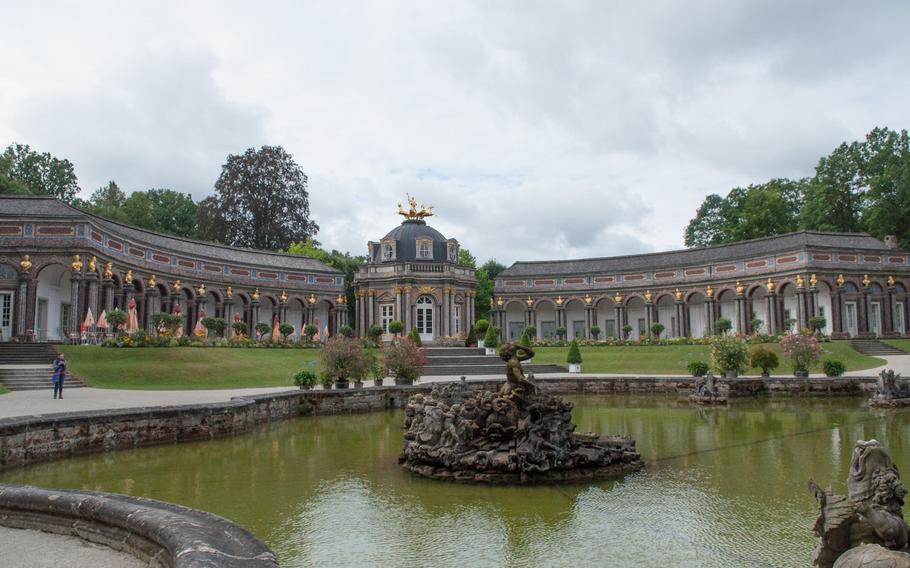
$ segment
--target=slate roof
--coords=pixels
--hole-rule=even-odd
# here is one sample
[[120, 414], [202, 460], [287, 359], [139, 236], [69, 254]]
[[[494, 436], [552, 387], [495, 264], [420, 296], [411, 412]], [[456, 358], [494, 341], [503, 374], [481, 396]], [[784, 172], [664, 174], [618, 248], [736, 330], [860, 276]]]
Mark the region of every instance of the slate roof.
[[[438, 262], [447, 260], [447, 240], [445, 236], [422, 220], [406, 220], [389, 232], [382, 240], [396, 240], [396, 253], [395, 262], [402, 261]], [[433, 240], [433, 259], [417, 259], [416, 240], [421, 237], [427, 237]], [[380, 262], [381, 250], [378, 248], [373, 262]]]
[[883, 252], [890, 250], [883, 242], [865, 233], [837, 233], [802, 231], [730, 244], [655, 253], [609, 257], [569, 260], [539, 261], [518, 261], [501, 273], [499, 278], [577, 274], [594, 274], [669, 269], [692, 266], [701, 266], [714, 263], [809, 249], [857, 249]]
[[301, 256], [230, 246], [166, 235], [142, 229], [107, 219], [80, 210], [52, 197], [38, 196], [0, 196], [0, 218], [30, 219], [51, 221], [56, 220], [80, 220], [89, 221], [101, 228], [121, 237], [137, 245], [141, 245], [168, 253], [182, 254], [189, 257], [206, 259], [229, 263], [237, 263], [297, 271], [313, 271], [337, 274], [341, 272], [315, 259]]

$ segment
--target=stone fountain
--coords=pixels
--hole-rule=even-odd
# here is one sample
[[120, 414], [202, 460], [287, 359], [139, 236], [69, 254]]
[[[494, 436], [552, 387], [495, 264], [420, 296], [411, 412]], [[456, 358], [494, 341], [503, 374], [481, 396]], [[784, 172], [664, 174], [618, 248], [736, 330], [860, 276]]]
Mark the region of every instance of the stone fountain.
[[902, 408], [910, 406], [910, 381], [901, 378], [901, 374], [897, 374], [892, 370], [885, 370], [881, 372], [877, 381], [875, 387], [872, 397], [868, 401], [869, 406], [873, 408]]
[[910, 552], [907, 548], [908, 540], [908, 528], [903, 517], [902, 509], [907, 491], [887, 450], [876, 440], [858, 441], [854, 449], [847, 481], [848, 496], [835, 495], [831, 489], [822, 490], [810, 479], [809, 486], [819, 505], [819, 513], [813, 529], [819, 540], [813, 556], [813, 565], [823, 568], [910, 568]]
[[429, 395], [418, 394], [409, 398], [406, 408], [404, 446], [399, 461], [406, 469], [425, 477], [435, 479], [496, 484], [522, 484], [589, 481], [617, 477], [642, 468], [643, 463], [632, 439], [626, 436], [601, 436], [591, 433], [577, 433], [571, 419], [572, 404], [554, 396], [542, 393], [531, 376], [525, 377], [520, 363], [535, 355], [530, 348], [507, 343], [500, 348], [500, 356], [506, 363], [506, 381], [498, 391], [469, 392], [465, 382], [435, 386]]

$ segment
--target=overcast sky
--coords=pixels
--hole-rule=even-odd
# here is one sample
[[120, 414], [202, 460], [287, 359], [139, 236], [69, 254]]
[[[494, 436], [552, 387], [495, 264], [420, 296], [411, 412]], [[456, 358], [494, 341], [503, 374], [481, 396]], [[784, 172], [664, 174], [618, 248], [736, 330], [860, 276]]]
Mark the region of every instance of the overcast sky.
[[818, 158], [843, 141], [859, 139], [874, 126], [910, 127], [910, 2], [771, 1], [417, 2], [332, 2], [5, 2], [0, 20], [0, 146], [19, 141], [74, 162], [84, 196], [113, 178], [127, 192], [163, 186], [201, 198], [210, 194], [227, 155], [265, 144], [285, 146], [309, 176], [311, 209], [324, 246], [358, 253], [399, 223], [395, 208], [408, 192], [436, 208], [432, 225], [472, 250], [481, 262], [492, 257], [504, 262], [623, 254], [681, 248], [684, 228], [705, 195], [772, 178], [809, 176]]

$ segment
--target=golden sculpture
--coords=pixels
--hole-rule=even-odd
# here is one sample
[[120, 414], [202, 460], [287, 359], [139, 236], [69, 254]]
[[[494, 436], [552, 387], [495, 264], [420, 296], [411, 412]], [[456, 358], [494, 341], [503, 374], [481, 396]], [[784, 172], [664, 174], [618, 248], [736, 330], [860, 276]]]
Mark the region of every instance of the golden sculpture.
[[492, 297], [490, 299], [490, 308], [493, 309], [494, 307], [494, 301]]
[[260, 292], [258, 288], [256, 288], [253, 293], [251, 297], [252, 297], [252, 301], [258, 302], [260, 299]]
[[809, 284], [810, 282], [810, 287], [816, 287], [818, 281], [817, 280], [816, 274], [812, 273], [810, 277]]
[[768, 293], [773, 293], [775, 289], [775, 284], [772, 279], [773, 278], [769, 277], [765, 286], [767, 289]]
[[103, 276], [104, 279], [113, 279], [112, 262], [107, 262], [104, 269]]
[[683, 297], [683, 292], [678, 288], [676, 288], [674, 292], [675, 299], [678, 301], [682, 301]]
[[20, 262], [20, 266], [24, 272], [28, 273], [33, 264], [32, 263], [28, 254], [22, 256], [22, 258]]
[[89, 262], [88, 267], [88, 271], [93, 273], [97, 273], [97, 268], [96, 264], [97, 260], [96, 256], [92, 256]]
[[178, 280], [175, 280], [172, 286], [172, 289], [175, 293], [180, 291], [181, 287], [181, 283], [180, 279], [176, 279]]
[[589, 305], [592, 303], [593, 299], [587, 292], [584, 298], [585, 303]]
[[526, 301], [526, 302], [526, 303], [529, 308], [533, 306], [533, 300], [529, 295]]
[[283, 289], [279, 297], [279, 302], [283, 304], [287, 303], [288, 297], [285, 291]]
[[745, 290], [745, 286], [743, 286], [737, 279], [735, 286], [736, 293], [741, 296], [744, 295]]
[[839, 274], [837, 278], [836, 277], [836, 282], [838, 287], [843, 287], [845, 284], [845, 279], [843, 274]]
[[[421, 286], [417, 288], [417, 294], [423, 294], [430, 295], [435, 294], [436, 290], [434, 287], [428, 286]], [[371, 293], [373, 292], [371, 289]]]
[[868, 287], [871, 283], [872, 281], [868, 274], [865, 274], [862, 280], [862, 283], [864, 287]]
[[125, 284], [129, 284], [131, 285], [133, 281], [133, 275], [131, 270], [128, 270], [125, 276], [124, 281]]
[[226, 290], [226, 298], [228, 299], [232, 299], [233, 295], [233, 291], [231, 286], [228, 286]]
[[805, 282], [803, 276], [798, 274], [797, 276], [796, 274], [796, 282], [797, 288], [804, 288]]
[[76, 254], [78, 255], [73, 255], [73, 260], [71, 264], [72, 271], [78, 272], [82, 270], [83, 264], [80, 259], [80, 255]]
[[713, 298], [714, 293], [714, 289], [709, 285], [706, 289], [706, 297], [709, 299]]
[[652, 294], [650, 290], [649, 290], [645, 292], [644, 297], [644, 298], [647, 303], [651, 303], [652, 299]]
[[555, 302], [558, 307], [561, 307], [565, 301], [561, 296], [560, 294], [555, 301]]
[[[307, 300], [310, 305], [312, 305], [316, 303], [317, 299], [313, 293], [311, 293]], [[372, 292], [372, 290], [369, 291]]]
[[407, 194], [406, 193], [409, 206], [409, 210], [405, 210], [399, 202], [398, 207], [398, 214], [403, 216], [409, 220], [420, 220], [433, 215], [433, 206], [426, 207], [423, 203], [418, 210], [416, 199]]
[[502, 297], [500, 296], [497, 300], [497, 306], [501, 307], [500, 308], [504, 305], [504, 301]]
[[336, 298], [336, 304], [341, 305], [345, 303], [345, 298], [343, 295], [339, 294]]
[[155, 275], [151, 275], [148, 281], [148, 288], [153, 288], [157, 286], [156, 279]]
[[203, 283], [196, 288], [196, 290], [198, 297], [202, 297], [205, 296], [206, 292], [205, 284]]
[[618, 291], [617, 291], [613, 298], [615, 303], [617, 304], [621, 304], [623, 300], [623, 295]]
[[887, 285], [889, 288], [894, 287], [895, 283], [895, 280], [893, 276], [889, 275], [886, 282], [887, 282]]

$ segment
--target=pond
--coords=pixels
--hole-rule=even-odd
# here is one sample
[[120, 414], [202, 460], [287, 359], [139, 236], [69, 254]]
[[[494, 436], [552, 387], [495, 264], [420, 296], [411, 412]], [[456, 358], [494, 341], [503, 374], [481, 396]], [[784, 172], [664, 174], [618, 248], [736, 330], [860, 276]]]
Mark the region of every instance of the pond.
[[910, 412], [870, 414], [859, 399], [741, 401], [729, 408], [696, 408], [662, 396], [611, 396], [607, 397], [572, 397], [579, 431], [632, 434], [647, 464], [645, 470], [615, 482], [573, 486], [509, 487], [464, 486], [421, 479], [401, 471], [396, 459], [401, 447], [402, 411], [300, 419], [268, 425], [242, 437], [85, 456], [1, 472], [0, 482], [117, 492], [171, 501], [217, 513], [242, 524], [272, 547], [283, 566], [754, 566], [809, 566], [814, 539], [810, 532], [816, 505], [805, 486], [809, 477], [842, 493], [854, 441], [875, 438], [883, 442], [903, 471], [910, 471]]

